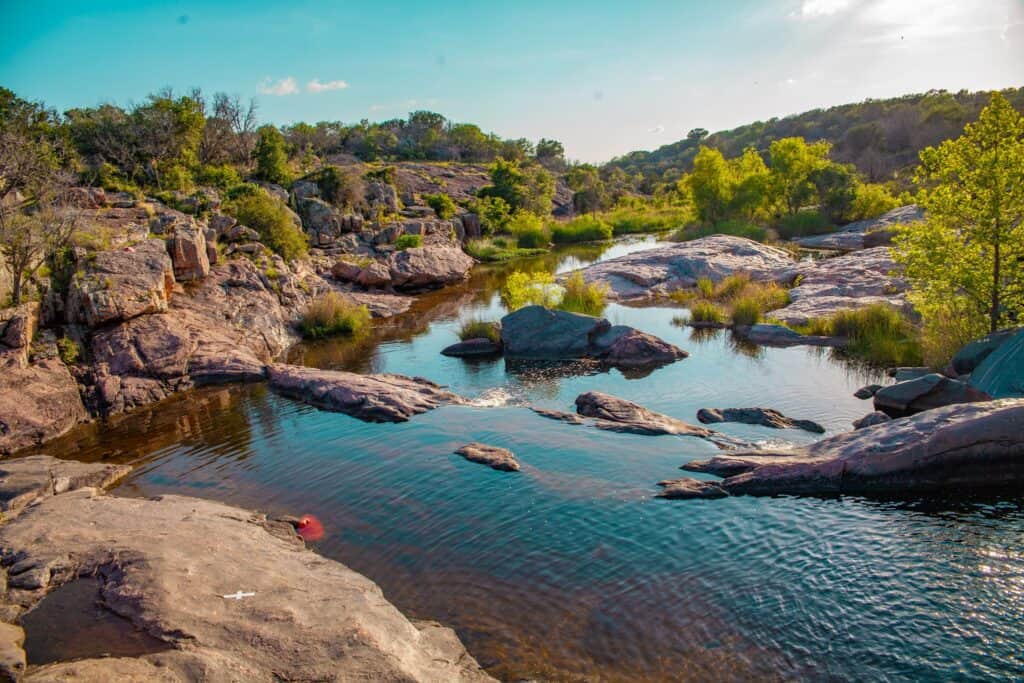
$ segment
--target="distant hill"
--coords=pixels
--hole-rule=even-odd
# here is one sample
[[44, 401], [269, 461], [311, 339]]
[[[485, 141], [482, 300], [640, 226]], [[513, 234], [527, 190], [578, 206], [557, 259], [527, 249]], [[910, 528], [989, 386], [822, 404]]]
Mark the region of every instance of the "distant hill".
[[[651, 178], [688, 171], [701, 144], [719, 149], [727, 157], [739, 156], [748, 146], [763, 152], [776, 139], [800, 135], [809, 141], [826, 140], [834, 144], [832, 155], [836, 161], [853, 164], [871, 181], [884, 181], [908, 176], [906, 172], [917, 164], [919, 150], [960, 134], [965, 124], [974, 121], [988, 101], [990, 93], [962, 91], [955, 93], [939, 90], [882, 100], [869, 99], [863, 102], [810, 111], [782, 118], [774, 118], [703, 136], [707, 132], [697, 129], [688, 138], [661, 147], [653, 151], [635, 151], [607, 162], [606, 167], [619, 167], [632, 175], [639, 174]], [[1018, 110], [1024, 111], [1024, 87], [1002, 91]]]

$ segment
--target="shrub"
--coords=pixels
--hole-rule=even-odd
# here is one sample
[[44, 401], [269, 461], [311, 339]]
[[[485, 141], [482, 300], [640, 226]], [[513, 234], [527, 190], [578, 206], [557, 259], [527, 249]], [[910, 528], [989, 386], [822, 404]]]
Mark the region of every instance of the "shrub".
[[528, 305], [539, 305], [551, 308], [557, 305], [561, 296], [561, 291], [555, 283], [554, 276], [550, 273], [545, 272], [527, 273], [516, 271], [509, 275], [501, 292], [501, 297], [507, 308], [513, 311]]
[[70, 338], [66, 337], [62, 337], [57, 340], [58, 353], [61, 359], [65, 364], [70, 365], [74, 364], [79, 358], [81, 354], [80, 348], [77, 342]]
[[556, 223], [551, 226], [552, 241], [558, 244], [609, 240], [613, 235], [613, 230], [611, 226], [595, 216], [585, 215], [564, 223]]
[[429, 207], [433, 209], [438, 217], [445, 220], [455, 216], [457, 209], [456, 205], [449, 195], [442, 193], [436, 194], [428, 194], [423, 197]]
[[235, 168], [228, 164], [222, 165], [202, 165], [196, 170], [195, 174], [196, 182], [201, 185], [206, 185], [214, 187], [219, 190], [226, 191], [240, 184], [242, 180]]
[[288, 165], [288, 159], [285, 140], [280, 130], [271, 125], [264, 125], [257, 130], [258, 137], [254, 152], [256, 160], [256, 176], [261, 180], [285, 186], [289, 183], [291, 175]]
[[252, 228], [260, 234], [260, 239], [264, 244], [287, 260], [292, 260], [307, 253], [308, 245], [306, 234], [293, 221], [293, 215], [285, 205], [265, 191], [261, 190], [252, 194], [246, 193], [225, 205], [225, 211], [235, 217], [239, 222]]
[[690, 323], [719, 324], [723, 323], [725, 319], [725, 315], [721, 308], [713, 303], [705, 301], [698, 301], [690, 307]]
[[708, 298], [713, 298], [715, 291], [715, 283], [709, 278], [703, 277], [698, 279], [696, 283], [697, 289], [701, 296]]
[[731, 317], [731, 323], [735, 326], [748, 326], [756, 324], [761, 321], [762, 315], [762, 304], [757, 298], [742, 298], [735, 301], [732, 306]]
[[765, 228], [740, 220], [725, 220], [712, 224], [702, 224], [690, 225], [675, 232], [670, 239], [677, 242], [694, 240], [703, 237], [720, 234], [741, 237], [761, 242], [765, 241], [767, 234]]
[[536, 215], [523, 211], [518, 211], [507, 224], [507, 229], [516, 239], [517, 247], [525, 249], [534, 249], [547, 247], [549, 243], [549, 237], [543, 226], [543, 221]]
[[663, 232], [683, 226], [693, 217], [689, 209], [678, 207], [669, 207], [657, 208], [650, 206], [622, 207], [601, 215], [601, 218], [611, 226], [614, 235], [620, 235], [640, 233]]
[[337, 335], [355, 335], [364, 332], [369, 325], [371, 317], [366, 305], [358, 305], [335, 292], [330, 292], [309, 304], [301, 317], [299, 326], [303, 336], [308, 339], [315, 339]]
[[542, 254], [549, 252], [546, 248], [524, 248], [510, 247], [507, 240], [496, 238], [489, 240], [485, 239], [468, 241], [464, 247], [466, 253], [478, 260], [484, 262], [502, 262], [517, 258]]
[[884, 185], [874, 184], [860, 184], [856, 190], [856, 194], [851, 207], [849, 218], [854, 221], [875, 218], [895, 208], [900, 205], [900, 200], [893, 196]]
[[422, 235], [416, 234], [403, 234], [398, 237], [395, 242], [395, 246], [398, 251], [403, 251], [407, 249], [421, 247], [423, 242], [423, 238]]
[[564, 282], [564, 293], [558, 307], [563, 310], [590, 315], [600, 315], [606, 306], [607, 286], [586, 282], [581, 272], [575, 271]]
[[364, 175], [364, 179], [371, 182], [378, 182], [393, 186], [396, 184], [397, 174], [395, 166], [386, 166], [378, 169], [367, 171]]
[[500, 343], [501, 339], [501, 334], [499, 325], [495, 322], [476, 319], [470, 319], [461, 324], [458, 334], [460, 340], [465, 341], [471, 339], [484, 338], [496, 343]]
[[245, 182], [246, 183], [240, 183], [228, 189], [225, 195], [226, 201], [232, 201], [244, 197], [259, 195], [263, 191], [257, 184]]
[[801, 211], [785, 217], [781, 220], [776, 228], [780, 236], [784, 239], [821, 234], [831, 231], [834, 227], [825, 216], [815, 211]]
[[472, 200], [469, 204], [469, 209], [478, 215], [480, 219], [482, 233], [487, 236], [506, 230], [511, 217], [511, 211], [507, 202], [500, 197], [484, 197]]
[[843, 311], [826, 320], [814, 320], [796, 329], [804, 334], [842, 337], [848, 340], [844, 353], [876, 365], [919, 365], [923, 359], [917, 329], [897, 311], [884, 304], [875, 304], [858, 310]]
[[334, 165], [327, 165], [317, 171], [306, 176], [306, 179], [316, 183], [320, 193], [321, 198], [335, 206], [346, 207], [355, 210], [364, 205], [365, 201], [366, 188], [361, 178], [354, 172], [350, 170], [344, 170]]

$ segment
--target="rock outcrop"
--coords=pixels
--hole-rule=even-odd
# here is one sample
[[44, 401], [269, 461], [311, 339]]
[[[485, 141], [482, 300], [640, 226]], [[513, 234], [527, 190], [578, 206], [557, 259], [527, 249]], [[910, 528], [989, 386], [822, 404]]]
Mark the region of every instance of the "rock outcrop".
[[40, 306], [38, 302], [28, 302], [15, 307], [0, 310], [0, 348], [5, 347], [12, 349], [26, 349], [30, 344], [39, 326], [40, 316]]
[[527, 306], [505, 316], [501, 322], [502, 343], [506, 357], [547, 360], [594, 359], [618, 368], [648, 368], [661, 366], [686, 357], [686, 352], [658, 338], [625, 326], [613, 326], [605, 319], [535, 306]]
[[515, 456], [510, 450], [477, 442], [473, 442], [457, 449], [454, 453], [463, 457], [468, 461], [486, 465], [496, 470], [513, 472], [520, 470], [520, 465]]
[[0, 510], [6, 518], [16, 515], [24, 508], [45, 498], [86, 487], [107, 488], [131, 472], [131, 466], [101, 463], [85, 463], [63, 460], [45, 455], [37, 455], [0, 462]]
[[379, 587], [368, 579], [305, 548], [290, 523], [209, 501], [173, 495], [149, 500], [98, 495], [94, 489], [83, 489], [43, 500], [0, 527], [0, 559], [10, 577], [3, 608], [6, 615], [34, 608], [55, 588], [79, 580], [98, 581], [103, 606], [165, 645], [164, 650], [135, 657], [95, 658], [49, 664], [34, 669], [26, 680], [268, 681], [272, 680], [397, 681], [493, 681], [466, 651], [453, 631], [433, 622], [411, 622], [386, 600]]
[[595, 426], [605, 430], [647, 435], [674, 435], [695, 436], [705, 438], [713, 436], [715, 432], [650, 410], [630, 401], [601, 392], [591, 391], [579, 395], [575, 401], [578, 414], [587, 417], [596, 418]]
[[65, 433], [78, 424], [90, 418], [82, 401], [78, 385], [65, 364], [58, 358], [47, 358], [32, 362], [28, 361], [27, 348], [0, 352], [0, 455], [6, 455], [25, 448], [36, 446]]
[[142, 315], [166, 311], [175, 281], [172, 263], [163, 240], [148, 239], [134, 246], [118, 250], [100, 251], [89, 257], [83, 257], [82, 269], [74, 275], [70, 283], [66, 309], [68, 322], [84, 324], [89, 327], [127, 320]]
[[892, 417], [901, 417], [947, 405], [990, 400], [991, 396], [963, 381], [948, 378], [940, 374], [933, 373], [884, 387], [875, 392], [873, 398], [875, 410], [884, 412]]
[[697, 418], [702, 424], [710, 424], [728, 422], [735, 422], [778, 429], [794, 428], [817, 433], [825, 433], [826, 429], [814, 421], [790, 418], [773, 409], [761, 408], [726, 409], [709, 409], [705, 408], [698, 411]]
[[391, 284], [397, 290], [420, 290], [441, 287], [463, 281], [467, 277], [475, 262], [472, 258], [460, 249], [454, 247], [429, 246], [405, 249], [390, 256], [388, 260], [388, 267]]
[[189, 227], [178, 227], [166, 240], [167, 249], [171, 259], [175, 278], [178, 282], [187, 282], [203, 278], [210, 272], [210, 256], [204, 230], [196, 226]]
[[974, 370], [970, 378], [970, 386], [974, 389], [996, 398], [1015, 397], [1024, 396], [1024, 329], [1020, 329], [986, 356]]
[[608, 297], [613, 300], [631, 300], [657, 297], [678, 289], [694, 287], [699, 278], [709, 278], [716, 282], [736, 273], [747, 273], [756, 281], [790, 282], [796, 275], [796, 261], [783, 250], [743, 238], [725, 235], [715, 235], [625, 255], [588, 266], [581, 271], [586, 282], [607, 284], [609, 290]]
[[968, 344], [958, 351], [950, 361], [950, 367], [955, 375], [966, 375], [972, 373], [983, 361], [1003, 344], [1017, 334], [1021, 328], [1008, 328], [987, 335]]
[[394, 374], [364, 375], [341, 371], [334, 371], [280, 364], [275, 364], [266, 368], [270, 385], [278, 393], [330, 411], [341, 412], [368, 422], [404, 422], [414, 416], [450, 403], [463, 403], [462, 398], [427, 380]]
[[952, 405], [831, 437], [790, 451], [756, 451], [719, 456], [706, 461], [695, 461], [684, 465], [683, 469], [717, 474], [727, 477], [718, 484], [732, 495], [830, 495], [847, 494], [914, 495], [931, 491], [1016, 487], [1024, 485], [1024, 399], [1005, 399], [989, 402]]
[[894, 226], [919, 222], [924, 219], [924, 212], [916, 205], [907, 205], [892, 210], [876, 218], [853, 222], [832, 233], [800, 238], [793, 240], [800, 246], [811, 249], [823, 249], [847, 251], [853, 251], [875, 246], [883, 246], [892, 235]]

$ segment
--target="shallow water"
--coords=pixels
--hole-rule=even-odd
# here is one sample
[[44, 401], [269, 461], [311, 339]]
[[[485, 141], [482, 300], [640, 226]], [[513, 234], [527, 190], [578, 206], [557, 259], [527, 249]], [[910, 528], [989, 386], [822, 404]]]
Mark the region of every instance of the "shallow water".
[[[657, 481], [682, 475], [678, 465], [717, 452], [703, 439], [616, 434], [542, 419], [525, 404], [571, 410], [576, 394], [595, 388], [691, 422], [700, 407], [772, 406], [793, 417], [814, 419], [836, 434], [871, 408], [851, 393], [876, 376], [815, 349], [751, 349], [736, 343], [724, 332], [698, 337], [671, 324], [674, 309], [609, 306], [606, 317], [654, 333], [690, 351], [691, 357], [642, 377], [507, 364], [502, 360], [470, 362], [440, 356], [463, 318], [501, 316], [496, 288], [510, 268], [562, 270], [652, 244], [647, 239], [615, 244], [610, 250], [576, 249], [510, 266], [480, 268], [468, 284], [423, 297], [408, 315], [379, 324], [370, 338], [357, 342], [335, 342], [295, 349], [293, 362], [368, 372], [397, 372], [426, 376], [476, 400], [474, 406], [446, 407], [397, 425], [368, 424], [277, 397], [261, 385], [198, 390], [100, 427], [86, 427], [44, 450], [82, 459], [133, 462], [138, 467], [117, 493], [142, 496], [170, 492], [208, 497], [277, 513], [318, 515], [328, 532], [315, 548], [378, 581], [391, 601], [412, 617], [435, 619], [455, 628], [476, 658], [500, 678], [543, 677], [559, 680], [801, 679], [824, 680], [1000, 680], [1024, 677], [1024, 498], [948, 502], [938, 501], [892, 502], [858, 499], [739, 498], [714, 501], [665, 501], [653, 498]], [[497, 472], [450, 454], [453, 449], [473, 439], [513, 449], [524, 468], [519, 474]], [[741, 425], [718, 425], [722, 432], [753, 442], [807, 443], [818, 435]]]

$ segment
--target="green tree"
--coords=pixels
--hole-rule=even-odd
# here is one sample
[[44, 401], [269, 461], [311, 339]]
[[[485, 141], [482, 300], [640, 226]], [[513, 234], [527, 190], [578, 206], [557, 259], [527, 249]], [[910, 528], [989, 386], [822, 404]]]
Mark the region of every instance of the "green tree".
[[423, 195], [423, 198], [429, 207], [433, 209], [438, 217], [444, 220], [448, 219], [456, 215], [457, 207], [455, 203], [450, 196], [444, 193]]
[[271, 125], [264, 125], [257, 130], [258, 138], [255, 149], [256, 166], [256, 177], [269, 182], [284, 185], [288, 183], [290, 175], [288, 167], [288, 158], [285, 147], [285, 139], [281, 132], [275, 127]]
[[771, 165], [771, 185], [775, 196], [786, 213], [793, 215], [814, 198], [815, 188], [810, 179], [811, 174], [829, 163], [828, 156], [831, 144], [823, 141], [809, 144], [801, 137], [789, 137], [772, 142], [769, 149]]
[[702, 146], [694, 160], [693, 169], [682, 181], [688, 190], [701, 220], [711, 223], [724, 219], [727, 215], [727, 209], [733, 198], [733, 173], [724, 157], [718, 150]]
[[477, 195], [481, 197], [498, 197], [504, 200], [512, 212], [523, 210], [542, 216], [550, 214], [555, 185], [553, 177], [542, 167], [538, 165], [523, 167], [517, 162], [498, 158], [492, 166], [490, 173], [492, 185], [481, 188]]
[[926, 213], [926, 222], [904, 226], [897, 237], [896, 259], [905, 266], [912, 288], [911, 298], [926, 319], [941, 316], [952, 299], [963, 305], [963, 313], [986, 323], [989, 330], [1024, 319], [1024, 119], [1000, 93], [995, 93], [977, 121], [966, 126], [961, 137], [923, 150], [916, 180], [924, 187], [919, 200]]
[[738, 215], [748, 220], [752, 220], [766, 205], [770, 180], [770, 172], [760, 154], [754, 148], [747, 148], [741, 157], [730, 160], [729, 164], [732, 175], [731, 199], [729, 201], [729, 210], [731, 214]]
[[596, 167], [590, 164], [579, 164], [571, 167], [566, 175], [566, 182], [573, 191], [573, 205], [575, 212], [580, 214], [597, 212], [607, 207], [608, 200], [605, 186]]
[[847, 220], [852, 212], [855, 201], [857, 197], [858, 182], [855, 168], [851, 165], [828, 163], [815, 169], [810, 173], [809, 178], [817, 193], [819, 212], [826, 216], [832, 223], [839, 223]]

